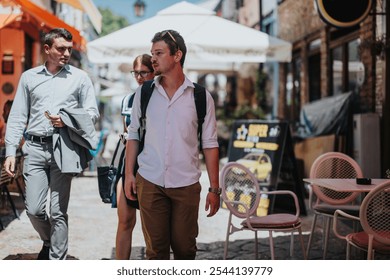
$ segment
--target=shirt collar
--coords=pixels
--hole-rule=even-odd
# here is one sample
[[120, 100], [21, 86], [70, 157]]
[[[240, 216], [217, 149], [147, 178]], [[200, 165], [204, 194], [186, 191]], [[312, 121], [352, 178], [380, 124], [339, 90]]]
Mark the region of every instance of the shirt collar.
[[[180, 86], [184, 89], [186, 89], [188, 87], [194, 88], [193, 82], [185, 75], [185, 79], [182, 85]], [[157, 76], [154, 81], [157, 86], [161, 86], [160, 82], [161, 76]]]
[[55, 74], [54, 75], [50, 73], [47, 69], [46, 64], [46, 62], [45, 62], [38, 71], [38, 73], [44, 73], [50, 75], [55, 76], [62, 72], [62, 71], [66, 71], [70, 73], [71, 73], [71, 68], [69, 64], [64, 65], [61, 69], [62, 70], [60, 70]]

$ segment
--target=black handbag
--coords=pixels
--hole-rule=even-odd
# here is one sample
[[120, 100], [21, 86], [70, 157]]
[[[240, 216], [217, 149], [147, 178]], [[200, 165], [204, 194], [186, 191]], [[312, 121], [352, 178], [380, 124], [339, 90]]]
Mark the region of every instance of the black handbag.
[[109, 166], [98, 166], [97, 169], [98, 183], [99, 193], [103, 203], [112, 203], [114, 197], [116, 192], [115, 187], [116, 189], [117, 180], [116, 180], [118, 173], [118, 168], [114, 166], [115, 160], [121, 141], [120, 138], [115, 149], [111, 163]]

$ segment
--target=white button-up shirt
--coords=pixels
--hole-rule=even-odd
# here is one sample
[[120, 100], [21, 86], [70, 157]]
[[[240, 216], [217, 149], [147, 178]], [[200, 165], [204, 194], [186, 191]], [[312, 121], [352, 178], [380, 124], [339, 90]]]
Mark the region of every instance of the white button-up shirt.
[[[165, 91], [159, 82], [159, 78], [155, 78], [155, 87], [146, 111], [146, 130], [144, 146], [143, 150], [138, 157], [138, 161], [139, 167], [138, 171], [142, 177], [155, 184], [168, 188], [173, 188], [187, 186], [198, 182], [201, 175], [199, 156], [197, 128], [198, 130], [198, 121], [193, 92], [194, 92], [194, 84], [186, 77], [184, 83], [178, 89], [170, 101]], [[210, 93], [206, 91], [206, 100], [207, 106], [205, 120], [202, 127], [202, 143], [203, 149], [218, 147], [216, 123], [214, 102]], [[141, 112], [140, 107], [140, 96], [141, 86], [136, 90], [131, 118], [131, 122], [128, 128], [128, 134], [127, 139], [139, 140], [138, 131]]]

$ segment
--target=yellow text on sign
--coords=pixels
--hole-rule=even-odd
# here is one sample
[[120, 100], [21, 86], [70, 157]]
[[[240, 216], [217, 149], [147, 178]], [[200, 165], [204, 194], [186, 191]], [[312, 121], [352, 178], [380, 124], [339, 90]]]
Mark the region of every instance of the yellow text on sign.
[[268, 125], [266, 124], [251, 124], [249, 125], [248, 136], [252, 136], [267, 137], [268, 135]]
[[258, 142], [260, 143], [256, 143], [256, 148], [266, 150], [270, 150], [274, 151], [278, 150], [279, 145], [275, 143], [263, 142]]
[[235, 142], [234, 140], [233, 146], [236, 148], [252, 148], [254, 147], [254, 143], [252, 142], [244, 141], [236, 140]]

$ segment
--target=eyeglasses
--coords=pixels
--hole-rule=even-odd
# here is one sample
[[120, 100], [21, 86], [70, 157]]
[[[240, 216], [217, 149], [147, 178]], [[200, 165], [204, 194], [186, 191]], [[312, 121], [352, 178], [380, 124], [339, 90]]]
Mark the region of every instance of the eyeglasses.
[[131, 71], [132, 75], [136, 78], [140, 75], [142, 78], [146, 78], [148, 75], [149, 73], [150, 75], [151, 71]]
[[176, 45], [179, 51], [180, 49], [180, 48], [176, 40], [172, 34], [171, 35], [170, 31], [166, 30], [167, 31], [162, 31], [161, 33], [161, 37], [165, 37], [166, 35], [170, 35], [169, 36]]

